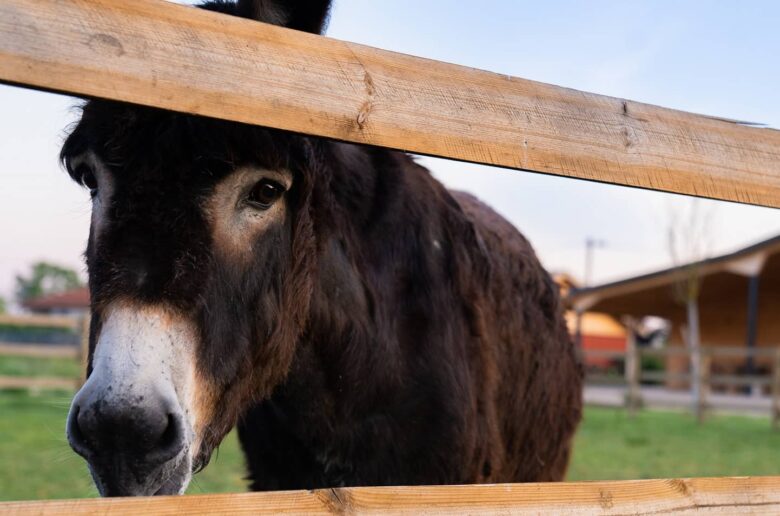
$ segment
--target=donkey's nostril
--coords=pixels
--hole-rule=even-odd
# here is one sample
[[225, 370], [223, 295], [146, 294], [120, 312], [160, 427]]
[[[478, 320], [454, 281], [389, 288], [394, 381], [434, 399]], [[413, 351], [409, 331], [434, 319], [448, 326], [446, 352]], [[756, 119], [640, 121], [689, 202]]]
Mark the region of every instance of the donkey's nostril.
[[147, 405], [142, 406], [123, 403], [119, 400], [108, 400], [88, 395], [74, 406], [68, 421], [68, 436], [71, 446], [75, 451], [89, 460], [110, 458], [119, 454], [134, 458], [139, 463], [151, 466], [164, 463], [177, 456], [186, 445], [186, 435], [183, 417], [175, 410], [171, 412], [172, 405], [162, 398], [150, 403], [150, 397], [147, 397]]
[[184, 433], [184, 429], [181, 416], [174, 414], [168, 414], [166, 428], [162, 433], [155, 447], [150, 451], [148, 456], [149, 460], [154, 461], [164, 462], [173, 458], [181, 451], [185, 444]]
[[79, 423], [80, 407], [76, 405], [69, 416], [67, 422], [67, 432], [68, 440], [72, 448], [80, 455], [86, 457], [90, 452], [88, 443], [80, 427]]

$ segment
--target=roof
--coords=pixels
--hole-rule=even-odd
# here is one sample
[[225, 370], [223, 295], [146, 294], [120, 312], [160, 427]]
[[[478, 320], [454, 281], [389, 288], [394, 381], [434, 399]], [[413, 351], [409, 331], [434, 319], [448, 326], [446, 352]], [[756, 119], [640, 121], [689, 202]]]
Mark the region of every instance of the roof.
[[90, 304], [90, 299], [88, 287], [81, 287], [60, 293], [45, 295], [24, 302], [23, 305], [26, 309], [35, 310], [67, 309], [76, 308], [89, 308]]
[[[626, 328], [612, 316], [607, 314], [591, 312], [583, 315], [580, 320], [580, 332], [585, 336], [614, 337], [625, 338], [626, 334]], [[566, 298], [572, 290], [576, 290], [578, 283], [574, 277], [566, 273], [557, 273], [552, 275], [554, 280], [559, 287], [562, 297]], [[577, 316], [575, 312], [568, 310], [565, 315], [567, 327], [570, 333], [575, 334], [577, 327]]]
[[567, 299], [570, 305], [580, 310], [593, 310], [616, 314], [620, 311], [624, 314], [652, 314], [654, 309], [671, 310], [669, 303], [670, 291], [693, 273], [705, 283], [710, 285], [717, 291], [724, 291], [751, 276], [760, 274], [773, 284], [776, 280], [780, 281], [780, 235], [743, 248], [727, 254], [605, 284], [588, 288], [572, 289]]

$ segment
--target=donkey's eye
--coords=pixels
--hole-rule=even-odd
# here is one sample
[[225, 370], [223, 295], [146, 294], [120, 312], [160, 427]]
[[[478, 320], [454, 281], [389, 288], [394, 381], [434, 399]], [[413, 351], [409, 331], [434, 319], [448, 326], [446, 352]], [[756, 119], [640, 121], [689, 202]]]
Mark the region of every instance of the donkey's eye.
[[90, 190], [90, 195], [94, 197], [96, 195], [98, 187], [98, 183], [95, 175], [93, 171], [87, 164], [82, 164], [78, 166], [76, 173], [76, 177], [78, 177], [81, 184]]
[[281, 185], [269, 179], [263, 179], [254, 185], [247, 198], [247, 202], [252, 206], [259, 209], [267, 209], [283, 195], [285, 191]]

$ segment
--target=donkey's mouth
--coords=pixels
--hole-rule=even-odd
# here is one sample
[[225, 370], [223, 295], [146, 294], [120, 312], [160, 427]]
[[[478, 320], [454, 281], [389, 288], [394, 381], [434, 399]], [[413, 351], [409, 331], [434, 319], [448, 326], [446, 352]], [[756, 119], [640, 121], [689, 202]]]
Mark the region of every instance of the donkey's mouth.
[[89, 462], [89, 468], [99, 492], [104, 497], [151, 496], [176, 495], [183, 494], [187, 487], [191, 478], [191, 460], [187, 454], [179, 460], [172, 460], [168, 463], [150, 469], [144, 465], [121, 459], [104, 464]]
[[187, 460], [186, 461], [182, 461], [178, 468], [174, 470], [174, 474], [167, 479], [158, 490], [153, 493], [154, 496], [173, 495], [183, 494], [189, 484], [192, 474], [192, 470], [191, 461]]

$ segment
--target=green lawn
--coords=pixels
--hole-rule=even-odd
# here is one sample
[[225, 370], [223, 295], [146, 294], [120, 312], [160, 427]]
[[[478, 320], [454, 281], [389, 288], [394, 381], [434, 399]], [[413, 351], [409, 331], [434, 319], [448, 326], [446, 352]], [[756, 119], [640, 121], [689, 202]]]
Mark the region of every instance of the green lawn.
[[43, 377], [47, 377], [78, 378], [81, 371], [81, 366], [79, 362], [73, 359], [67, 358], [48, 358], [26, 357], [0, 356], [0, 376]]
[[[780, 434], [771, 433], [768, 420], [763, 418], [714, 417], [698, 428], [687, 414], [645, 411], [632, 421], [620, 410], [589, 408], [577, 438], [569, 480], [621, 479], [687, 476], [766, 475], [780, 474]], [[64, 424], [71, 392], [31, 394], [17, 391], [0, 391], [0, 500], [83, 497], [96, 495], [83, 461], [69, 450], [64, 435]], [[244, 491], [242, 459], [235, 436], [231, 434], [218, 450], [208, 468], [194, 479], [188, 493]]]
[[[0, 500], [21, 500], [88, 497], [97, 495], [84, 461], [69, 449], [65, 436], [65, 421], [72, 393], [64, 392], [46, 392], [35, 395], [20, 391], [0, 391]], [[233, 492], [246, 490], [243, 475], [243, 461], [235, 434], [230, 434], [213, 457], [210, 466], [194, 478], [188, 493]]]
[[623, 410], [588, 407], [575, 442], [574, 456], [568, 475], [568, 480], [602, 480], [709, 476], [780, 475], [780, 432], [771, 431], [768, 417], [713, 416], [699, 427], [690, 414], [643, 410], [632, 420]]

